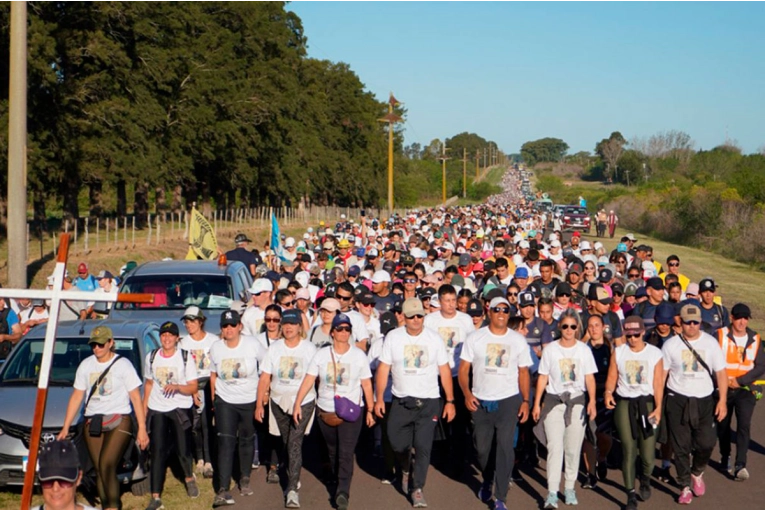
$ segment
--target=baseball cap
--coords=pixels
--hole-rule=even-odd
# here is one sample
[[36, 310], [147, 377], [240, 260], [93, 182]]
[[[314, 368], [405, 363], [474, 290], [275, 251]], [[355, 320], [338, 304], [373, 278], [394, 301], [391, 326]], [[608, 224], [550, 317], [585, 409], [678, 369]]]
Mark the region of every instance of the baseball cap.
[[466, 253], [464, 253], [460, 255], [459, 260], [459, 266], [466, 266], [470, 265], [471, 259], [470, 255]]
[[383, 266], [383, 270], [389, 273], [392, 273], [396, 268], [396, 263], [390, 260], [384, 262], [382, 268]]
[[630, 316], [625, 319], [622, 328], [625, 336], [632, 334], [641, 334], [645, 332], [645, 325], [643, 319], [639, 316]]
[[602, 304], [610, 304], [612, 301], [612, 299], [605, 288], [600, 284], [591, 284], [588, 290], [587, 296], [589, 300], [595, 300]]
[[387, 271], [383, 270], [378, 270], [373, 274], [372, 278], [372, 282], [376, 284], [383, 283], [389, 283], [391, 280], [391, 276]]
[[676, 314], [676, 308], [671, 304], [667, 302], [662, 302], [656, 309], [654, 319], [656, 324], [661, 324], [670, 325], [674, 324], [674, 318]]
[[185, 311], [182, 319], [206, 319], [201, 309], [197, 306], [189, 306]]
[[249, 290], [249, 293], [254, 294], [259, 294], [263, 292], [273, 292], [273, 284], [271, 280], [266, 278], [259, 278], [254, 281]]
[[351, 277], [358, 277], [361, 271], [360, 267], [356, 265], [352, 265], [348, 270], [347, 274]]
[[695, 321], [700, 322], [702, 321], [700, 308], [694, 304], [686, 304], [681, 308], [680, 312], [681, 320], [684, 322]]
[[734, 319], [745, 318], [751, 318], [751, 313], [750, 309], [746, 304], [742, 303], [738, 303], [732, 307], [731, 311], [731, 315]]
[[598, 276], [598, 280], [602, 283], [606, 283], [612, 280], [613, 278], [613, 273], [610, 269], [606, 268], [604, 268], [599, 272]]
[[331, 312], [337, 312], [341, 310], [341, 306], [339, 301], [332, 297], [328, 297], [323, 300], [319, 309], [324, 310]]
[[401, 265], [414, 265], [415, 261], [415, 257], [410, 254], [405, 254], [401, 255], [400, 260]]
[[625, 291], [624, 285], [618, 281], [611, 284], [611, 287], [613, 294], [619, 293], [619, 294], [623, 295]]
[[716, 289], [716, 285], [713, 279], [709, 278], [704, 278], [699, 282], [699, 286], [700, 292], [709, 291], [710, 291], [714, 292]]
[[305, 288], [301, 288], [297, 290], [295, 295], [295, 299], [301, 299], [310, 301], [311, 299], [310, 293], [309, 289]]
[[334, 316], [330, 329], [334, 329], [342, 325], [347, 325], [353, 327], [350, 318], [345, 313], [341, 313]]
[[514, 278], [528, 278], [529, 274], [528, 269], [524, 267], [519, 267], [515, 269]]
[[221, 315], [220, 322], [220, 326], [221, 328], [225, 326], [230, 325], [237, 326], [240, 322], [240, 316], [238, 312], [233, 310], [227, 310]]
[[535, 302], [534, 295], [530, 292], [521, 292], [518, 296], [519, 307], [522, 308], [529, 306], [535, 306]]
[[245, 242], [251, 242], [251, 241], [244, 233], [240, 233], [236, 235], [235, 239], [235, 243], [237, 244]]
[[113, 338], [113, 334], [111, 329], [107, 326], [98, 326], [91, 331], [90, 337], [88, 343], [91, 344], [105, 345], [109, 340]]
[[176, 336], [180, 335], [179, 334], [179, 330], [178, 326], [175, 322], [171, 321], [165, 321], [161, 326], [159, 331], [160, 335], [164, 333], [170, 333]]
[[646, 286], [655, 290], [662, 290], [664, 289], [664, 285], [662, 279], [658, 277], [653, 277], [646, 280]]
[[282, 316], [281, 323], [284, 324], [294, 324], [298, 325], [302, 324], [302, 313], [300, 310], [294, 309], [289, 309], [284, 311]]
[[633, 234], [631, 233], [629, 233], [624, 236], [624, 237], [633, 242], [636, 242], [637, 240]]
[[[367, 305], [371, 304], [375, 304], [375, 297], [373, 293], [367, 290], [365, 292], [361, 292], [355, 299], [359, 303]], [[359, 286], [362, 287], [364, 286]]]
[[422, 288], [418, 290], [419, 299], [429, 299], [433, 297], [436, 293], [436, 292], [435, 288], [429, 287], [425, 288]]
[[570, 285], [566, 282], [560, 282], [555, 288], [555, 292], [556, 296], [562, 295], [563, 294], [567, 294], [570, 296], [572, 293], [572, 289]]
[[424, 316], [425, 312], [422, 303], [419, 299], [415, 298], [409, 298], [404, 301], [402, 308], [405, 317], [410, 318], [419, 315]]
[[87, 272], [88, 270], [88, 269], [87, 265], [83, 262], [84, 263], [80, 263], [78, 266], [77, 272]]
[[647, 292], [645, 287], [641, 286], [636, 289], [634, 296], [637, 298], [647, 297]]
[[106, 270], [101, 270], [96, 277], [97, 280], [106, 279], [113, 279], [114, 277], [112, 273]]
[[583, 271], [583, 266], [579, 263], [578, 262], [571, 264], [571, 265], [568, 270], [569, 273], [575, 273], [581, 275]]
[[499, 297], [495, 297], [490, 301], [489, 305], [489, 309], [500, 305], [507, 305], [509, 308], [510, 304], [509, 302], [506, 298], [497, 296]]
[[79, 456], [75, 444], [70, 440], [66, 439], [64, 440], [58, 440], [43, 444], [40, 448], [38, 460], [39, 460], [39, 469], [38, 476], [40, 481], [63, 480], [71, 482], [75, 482], [79, 476], [80, 467]]
[[395, 313], [391, 310], [384, 313], [380, 315], [380, 331], [383, 336], [388, 334], [392, 330], [398, 328], [398, 322], [396, 318]]
[[686, 289], [686, 295], [691, 295], [695, 296], [699, 294], [699, 284], [695, 283], [689, 283]]
[[467, 309], [467, 314], [473, 317], [479, 317], [483, 315], [483, 309], [481, 301], [477, 299], [472, 299], [468, 302]]

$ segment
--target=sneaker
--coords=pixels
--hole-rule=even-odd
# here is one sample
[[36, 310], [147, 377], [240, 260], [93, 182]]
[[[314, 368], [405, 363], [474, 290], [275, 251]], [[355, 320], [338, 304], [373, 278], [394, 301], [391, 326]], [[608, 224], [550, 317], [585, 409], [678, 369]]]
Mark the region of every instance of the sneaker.
[[582, 488], [585, 489], [593, 489], [597, 486], [598, 480], [597, 476], [594, 474], [587, 474], [585, 480], [582, 484]]
[[652, 491], [650, 483], [650, 479], [647, 478], [640, 481], [639, 496], [640, 500], [644, 502], [649, 500], [652, 494]]
[[696, 497], [700, 497], [704, 495], [706, 490], [705, 483], [703, 479], [703, 473], [698, 476], [691, 474], [692, 486], [692, 492]]
[[626, 510], [637, 510], [638, 506], [638, 500], [637, 495], [634, 490], [633, 490], [628, 493], [627, 503], [625, 509]]
[[185, 482], [186, 491], [188, 496], [193, 499], [200, 497], [200, 491], [195, 479]]
[[406, 495], [408, 495], [409, 491], [409, 485], [410, 473], [402, 470], [401, 475], [401, 480], [400, 480], [402, 492]]
[[693, 499], [693, 494], [690, 487], [685, 486], [678, 498], [678, 503], [682, 505], [690, 505]]
[[658, 480], [664, 483], [672, 484], [676, 483], [670, 472], [670, 467], [665, 468], [661, 468], [658, 470], [657, 477]]
[[229, 505], [234, 505], [235, 501], [229, 491], [221, 489], [215, 496], [213, 502], [213, 507], [217, 507]]
[[213, 478], [214, 472], [211, 463], [208, 462], [204, 464], [203, 471], [203, 476], [205, 479], [209, 479]]
[[261, 464], [257, 461], [253, 461], [252, 465], [251, 463], [251, 468], [254, 470], [258, 470], [261, 466]]
[[297, 491], [291, 489], [286, 495], [286, 499], [285, 508], [300, 508], [299, 496]]
[[507, 507], [505, 503], [499, 500], [495, 500], [494, 509], [495, 510], [507, 510]]
[[478, 492], [478, 496], [481, 501], [485, 503], [489, 503], [492, 498], [492, 482], [483, 482]]
[[389, 472], [389, 473], [384, 474], [382, 478], [381, 479], [381, 483], [384, 485], [394, 485], [396, 478], [395, 474], [393, 472]]
[[544, 506], [545, 509], [557, 509], [558, 507], [558, 498], [557, 493], [553, 492], [549, 492], [545, 501]]
[[281, 481], [280, 480], [278, 472], [278, 468], [275, 466], [271, 466], [268, 471], [266, 479], [267, 483], [272, 484], [277, 484]]
[[746, 468], [747, 467], [740, 466], [742, 467], [737, 467], [735, 471], [734, 477], [736, 481], [745, 481], [749, 479], [749, 474]]
[[196, 467], [195, 469], [196, 473], [201, 475], [203, 473], [205, 466], [204, 460], [201, 459], [197, 461]]
[[336, 497], [337, 510], [348, 510], [349, 504], [349, 498], [347, 494], [341, 491]]
[[523, 479], [517, 465], [515, 465], [512, 470], [511, 473], [511, 482], [518, 482], [523, 481]]
[[146, 508], [146, 510], [163, 510], [166, 508], [165, 507], [162, 503], [161, 499], [157, 498], [153, 498], [149, 504]]
[[598, 462], [596, 468], [597, 476], [600, 481], [603, 481], [607, 479], [608, 471], [608, 469], [606, 461], [602, 461], [604, 462]]
[[734, 475], [734, 467], [732, 462], [730, 456], [724, 454], [721, 458], [721, 468], [726, 472], [732, 476]]
[[412, 504], [414, 508], [427, 508], [427, 503], [424, 496], [422, 489], [415, 489], [412, 493]]
[[578, 505], [578, 502], [575, 491], [574, 489], [568, 489], [564, 490], [564, 498], [565, 504], [570, 506], [574, 506]]
[[253, 495], [253, 491], [250, 486], [250, 477], [242, 477], [239, 482], [240, 494], [243, 496], [248, 496]]

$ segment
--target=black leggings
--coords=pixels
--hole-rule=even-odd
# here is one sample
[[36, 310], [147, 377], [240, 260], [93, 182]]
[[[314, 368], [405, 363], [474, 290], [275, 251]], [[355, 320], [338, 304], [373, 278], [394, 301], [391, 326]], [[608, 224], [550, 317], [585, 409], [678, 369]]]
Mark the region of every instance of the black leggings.
[[212, 435], [213, 428], [211, 407], [212, 406], [211, 386], [208, 379], [203, 380], [199, 380], [200, 386], [199, 392], [203, 394], [204, 404], [201, 410], [196, 406], [193, 407], [193, 415], [192, 436], [194, 444], [194, 452], [196, 456], [196, 460], [203, 460], [204, 463], [212, 463], [214, 442]]
[[[149, 411], [149, 430], [151, 443], [151, 463], [150, 484], [151, 494], [162, 494], [167, 468], [167, 458], [171, 451], [175, 448], [185, 479], [193, 478], [191, 450], [192, 439], [191, 434], [191, 409], [180, 409], [166, 412]], [[187, 414], [183, 424], [179, 413]]]
[[229, 490], [230, 486], [236, 453], [238, 448], [239, 465], [240, 477], [249, 479], [251, 472], [251, 468], [254, 450], [254, 438], [255, 434], [254, 417], [255, 402], [240, 404], [232, 404], [224, 401], [219, 397], [215, 397], [215, 414], [218, 442], [218, 463], [217, 470], [219, 489]]
[[89, 435], [89, 424], [85, 427], [84, 436], [89, 455], [97, 473], [97, 487], [103, 509], [120, 508], [121, 504], [120, 497], [120, 486], [117, 476], [117, 469], [121, 462], [124, 454], [133, 438], [132, 429], [132, 421], [130, 416], [123, 416], [121, 423], [114, 429], [110, 431], [103, 431], [101, 435], [95, 438]]

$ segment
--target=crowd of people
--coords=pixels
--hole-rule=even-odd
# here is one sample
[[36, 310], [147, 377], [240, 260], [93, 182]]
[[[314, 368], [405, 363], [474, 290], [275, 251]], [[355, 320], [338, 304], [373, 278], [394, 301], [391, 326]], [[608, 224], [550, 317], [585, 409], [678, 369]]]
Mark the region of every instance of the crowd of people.
[[[349, 509], [356, 447], [361, 440], [373, 440], [382, 483], [398, 486], [416, 508], [427, 508], [425, 489], [435, 437], [442, 441], [456, 472], [475, 461], [483, 480], [477, 497], [497, 510], [507, 509], [508, 486], [521, 475], [518, 467], [546, 460], [547, 492], [544, 508], [558, 508], [561, 486], [563, 503], [577, 505], [577, 485], [590, 490], [607, 477], [612, 446], [618, 442], [627, 510], [651, 498], [652, 479], [676, 480], [680, 505], [705, 495], [704, 473], [718, 441], [723, 465], [731, 480], [748, 480], [747, 455], [752, 415], [765, 374], [765, 357], [759, 334], [749, 328], [750, 308], [744, 303], [723, 307], [713, 278], [692, 282], [680, 272], [680, 258], [671, 254], [664, 265], [654, 259], [653, 249], [628, 234], [610, 251], [602, 244], [548, 229], [546, 215], [521, 199], [519, 171], [509, 169], [503, 181], [505, 192], [481, 206], [417, 210], [387, 219], [362, 217], [307, 229], [301, 239], [283, 238], [283, 251], [250, 252], [243, 233], [228, 258], [245, 261], [255, 277], [246, 303], [237, 303], [214, 324], [208, 324], [203, 310], [191, 305], [183, 314], [184, 336], [172, 320], [160, 326], [161, 349], [146, 355], [142, 377], [113, 351], [113, 339], [107, 327], [95, 328], [90, 340], [94, 354], [79, 366], [62, 440], [82, 403], [88, 429], [85, 442], [98, 474], [98, 487], [104, 509], [120, 508], [113, 463], [131, 437], [151, 453], [151, 498], [146, 510], [163, 509], [161, 497], [170, 451], [179, 459], [189, 497], [198, 497], [197, 474], [213, 480], [215, 507], [234, 504], [233, 487], [244, 497], [250, 496], [253, 471], [263, 466], [268, 483], [283, 483], [285, 508], [299, 508], [303, 443], [316, 423], [324, 448], [322, 454], [331, 474], [326, 481], [338, 509]], [[731, 416], [736, 415], [736, 452], [731, 449]], [[109, 394], [97, 391], [107, 372], [111, 374]], [[90, 283], [95, 288], [107, 275], [102, 274]]]

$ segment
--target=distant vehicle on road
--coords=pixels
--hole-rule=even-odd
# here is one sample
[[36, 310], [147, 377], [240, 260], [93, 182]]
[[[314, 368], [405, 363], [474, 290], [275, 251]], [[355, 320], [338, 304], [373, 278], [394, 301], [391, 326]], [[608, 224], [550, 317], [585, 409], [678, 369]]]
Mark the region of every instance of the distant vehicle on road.
[[553, 206], [553, 201], [548, 198], [540, 198], [535, 201], [535, 206], [537, 210], [544, 212], [548, 212], [552, 210]]
[[563, 210], [561, 220], [563, 231], [581, 231], [589, 234], [591, 230], [591, 218], [586, 208], [573, 205], [568, 205]]

